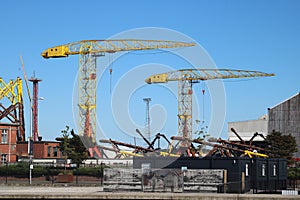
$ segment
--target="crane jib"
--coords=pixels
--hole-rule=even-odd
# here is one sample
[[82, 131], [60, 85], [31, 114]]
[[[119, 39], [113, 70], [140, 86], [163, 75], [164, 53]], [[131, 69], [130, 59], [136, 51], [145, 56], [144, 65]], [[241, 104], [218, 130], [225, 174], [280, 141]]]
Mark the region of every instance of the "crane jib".
[[125, 39], [123, 40], [84, 40], [79, 42], [75, 42], [46, 49], [46, 50], [41, 53], [42, 57], [46, 58], [55, 58], [66, 57], [69, 55], [81, 54], [98, 53], [114, 53], [120, 51], [144, 50], [162, 49], [167, 48], [176, 48], [194, 46], [197, 44], [193, 43], [188, 43], [172, 41], [156, 40], [143, 40]]

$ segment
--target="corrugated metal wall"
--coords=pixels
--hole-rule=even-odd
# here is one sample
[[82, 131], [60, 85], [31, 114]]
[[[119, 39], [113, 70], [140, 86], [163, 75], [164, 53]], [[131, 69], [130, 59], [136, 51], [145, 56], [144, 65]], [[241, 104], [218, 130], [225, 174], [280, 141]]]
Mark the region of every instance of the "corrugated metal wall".
[[272, 108], [268, 109], [269, 120], [268, 125], [268, 133], [271, 133], [273, 130], [281, 132], [283, 134], [289, 134], [293, 135], [296, 139], [298, 146], [298, 152], [294, 156], [300, 158], [300, 93], [298, 93], [298, 94]]

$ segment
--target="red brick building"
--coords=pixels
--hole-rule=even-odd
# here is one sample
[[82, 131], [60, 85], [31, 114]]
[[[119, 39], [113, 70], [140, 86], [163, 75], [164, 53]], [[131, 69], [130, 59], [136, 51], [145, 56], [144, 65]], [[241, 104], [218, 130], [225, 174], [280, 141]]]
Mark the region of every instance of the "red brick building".
[[1, 123], [0, 126], [0, 150], [1, 160], [1, 164], [7, 162], [16, 162], [17, 160], [17, 134], [19, 130], [19, 125], [17, 124]]
[[[0, 123], [0, 157], [1, 155], [0, 165], [7, 162], [9, 163], [18, 162], [18, 158], [28, 158], [28, 141], [17, 141], [17, 137], [19, 129], [19, 124], [4, 123]], [[37, 141], [33, 143], [33, 158], [44, 159], [51, 159], [62, 158], [61, 152], [58, 147], [61, 142], [53, 141]]]
[[[61, 153], [58, 147], [59, 146], [59, 142], [53, 141], [37, 141], [33, 142], [33, 158], [54, 158], [52, 159], [58, 158], [62, 158]], [[28, 157], [28, 143], [27, 141], [23, 142], [19, 141], [21, 142], [17, 142], [17, 153], [18, 157]]]

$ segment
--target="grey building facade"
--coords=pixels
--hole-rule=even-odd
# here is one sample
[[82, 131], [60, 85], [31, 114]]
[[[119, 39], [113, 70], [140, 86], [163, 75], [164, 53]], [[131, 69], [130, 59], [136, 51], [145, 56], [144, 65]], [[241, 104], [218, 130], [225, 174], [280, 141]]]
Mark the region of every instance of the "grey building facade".
[[271, 108], [268, 108], [268, 114], [269, 118], [268, 123], [268, 133], [270, 133], [274, 130], [286, 135], [290, 134], [296, 138], [296, 140], [298, 148], [298, 152], [295, 153], [294, 157], [299, 158], [300, 158], [300, 93], [297, 93], [297, 94]]
[[[235, 130], [244, 141], [249, 141], [253, 136], [256, 131], [258, 134], [262, 134], [265, 138], [267, 136], [268, 132], [268, 119], [267, 115], [264, 115], [257, 119], [253, 120], [242, 121], [234, 122], [228, 122], [228, 140], [236, 142], [240, 140], [239, 139], [231, 130], [231, 128], [235, 129]], [[261, 137], [256, 137], [252, 140], [255, 141], [262, 141], [265, 139]]]
[[[294, 157], [300, 159], [300, 93], [298, 93], [293, 96], [268, 109], [268, 113], [258, 119], [252, 120], [233, 122], [228, 122], [228, 137], [229, 141], [239, 141], [239, 139], [231, 132], [231, 128], [234, 128], [243, 140], [248, 141], [255, 132], [262, 133], [265, 137], [269, 134], [273, 132], [273, 130], [281, 133], [285, 135], [290, 134], [295, 137], [297, 144], [298, 148], [298, 152], [294, 153]], [[252, 141], [264, 141], [259, 136]]]

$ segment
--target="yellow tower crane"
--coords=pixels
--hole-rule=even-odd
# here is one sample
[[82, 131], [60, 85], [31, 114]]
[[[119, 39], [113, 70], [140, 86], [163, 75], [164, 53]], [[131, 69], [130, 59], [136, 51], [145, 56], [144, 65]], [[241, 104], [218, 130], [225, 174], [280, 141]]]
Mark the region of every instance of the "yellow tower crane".
[[[192, 84], [197, 83], [208, 80], [217, 79], [242, 78], [264, 77], [269, 76], [275, 76], [271, 73], [266, 73], [255, 71], [241, 70], [219, 69], [180, 69], [182, 70], [173, 71], [165, 73], [152, 75], [144, 81], [149, 84], [156, 83], [166, 83], [170, 81], [178, 81], [178, 135], [187, 140], [192, 140]], [[188, 145], [183, 142], [182, 146]]]
[[96, 133], [96, 61], [97, 57], [102, 56], [106, 53], [113, 53], [121, 51], [127, 51], [148, 50], [170, 48], [177, 48], [195, 46], [195, 43], [188, 43], [172, 41], [158, 40], [147, 40], [125, 39], [118, 40], [86, 40], [70, 43], [49, 48], [42, 52], [42, 57], [47, 58], [54, 58], [67, 57], [70, 55], [79, 55], [79, 77], [78, 82], [79, 92], [78, 96], [79, 114], [79, 121], [78, 132], [80, 136], [86, 136], [88, 142], [84, 142], [89, 149], [94, 148], [98, 157], [101, 157], [100, 153], [95, 149]]

